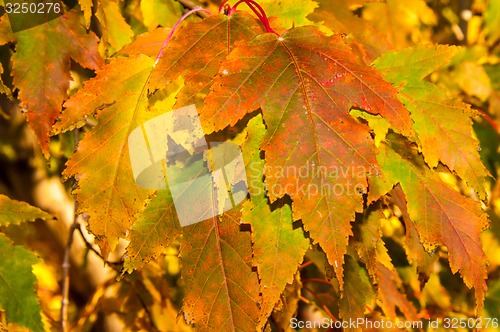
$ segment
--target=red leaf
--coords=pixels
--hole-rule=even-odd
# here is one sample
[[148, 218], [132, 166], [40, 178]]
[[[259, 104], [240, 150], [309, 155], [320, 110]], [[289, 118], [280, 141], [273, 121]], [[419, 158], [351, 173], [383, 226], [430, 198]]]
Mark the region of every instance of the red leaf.
[[[358, 65], [354, 56], [339, 36], [327, 37], [314, 27], [302, 27], [288, 31], [282, 38], [272, 34], [262, 34], [250, 42], [241, 41], [223, 63], [200, 116], [208, 133], [233, 125], [247, 113], [261, 107], [268, 130], [263, 144], [266, 160], [265, 172], [268, 195], [271, 201], [288, 194], [293, 200], [293, 219], [302, 219], [306, 230], [310, 232], [312, 238], [322, 246], [335, 270], [342, 287], [342, 266], [349, 235], [352, 235], [350, 223], [356, 212], [361, 212], [363, 208], [362, 192], [367, 190], [366, 176], [376, 167], [375, 148], [367, 127], [356, 121], [348, 114], [350, 107], [358, 105], [375, 114], [380, 114], [388, 119], [396, 130], [412, 136], [411, 123], [408, 112], [397, 99], [395, 89], [383, 80], [374, 69]], [[326, 174], [298, 176], [298, 169], [327, 169]], [[319, 191], [326, 186], [330, 192], [325, 194]]]
[[92, 33], [87, 34], [85, 30], [80, 23], [78, 14], [74, 11], [70, 11], [54, 20], [27, 30], [20, 31], [16, 35], [17, 39], [16, 52], [13, 57], [13, 65], [12, 74], [14, 78], [14, 84], [19, 90], [19, 98], [27, 109], [27, 121], [34, 132], [45, 156], [49, 154], [49, 133], [54, 122], [61, 111], [63, 101], [67, 98], [70, 78], [69, 72], [71, 58], [87, 68], [96, 69], [103, 63], [97, 51], [97, 37]]

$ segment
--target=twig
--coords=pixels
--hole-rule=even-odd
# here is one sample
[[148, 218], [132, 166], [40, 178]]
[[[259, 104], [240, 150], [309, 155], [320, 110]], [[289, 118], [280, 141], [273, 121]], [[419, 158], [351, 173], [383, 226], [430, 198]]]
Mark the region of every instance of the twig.
[[83, 231], [81, 227], [81, 224], [79, 224], [79, 226], [77, 229], [80, 234], [81, 237], [85, 244], [87, 249], [93, 252], [99, 257], [104, 260], [104, 259], [100, 252], [95, 249], [93, 245], [88, 241], [83, 233]]
[[75, 214], [74, 221], [71, 226], [69, 232], [64, 254], [63, 265], [62, 263], [63, 275], [62, 295], [61, 306], [61, 323], [63, 332], [67, 331], [68, 314], [67, 310], [69, 302], [69, 285], [70, 255], [71, 246], [72, 244], [74, 231], [79, 228], [79, 225], [76, 214], [77, 208], [77, 203], [75, 200]]
[[310, 300], [306, 298], [301, 295], [300, 294], [298, 298], [300, 298], [298, 299], [307, 304], [309, 304], [312, 302]]
[[472, 106], [473, 109], [478, 112], [480, 116], [482, 116], [497, 133], [500, 133], [500, 130], [498, 126], [494, 120], [492, 119], [488, 113], [479, 108]]
[[[142, 292], [136, 292], [136, 295], [139, 301], [143, 307], [148, 318], [154, 330], [155, 331], [159, 331], [158, 327], [156, 325], [154, 318], [142, 296], [141, 297]], [[139, 281], [146, 290], [147, 288], [146, 286], [141, 279], [138, 279], [138, 283]]]
[[310, 261], [308, 261], [304, 263], [299, 266], [299, 269], [303, 269], [308, 266], [314, 263], [311, 259]]
[[[186, 8], [191, 10], [196, 8], [199, 7], [196, 4], [189, 0], [176, 0]], [[210, 16], [210, 14], [206, 12], [202, 11], [198, 11], [196, 14], [202, 18], [206, 18]]]
[[113, 269], [117, 270], [121, 270], [122, 263], [121, 261], [117, 262], [111, 262], [106, 260], [102, 255], [87, 239], [84, 234], [82, 228], [82, 226], [79, 222], [77, 230], [79, 233], [87, 249], [91, 251], [95, 254], [108, 265], [110, 265]]
[[87, 320], [89, 320], [90, 316], [95, 313], [99, 311], [96, 307], [101, 303], [100, 301], [103, 297], [103, 295], [107, 288], [118, 282], [115, 278], [111, 278], [98, 286], [94, 292], [81, 311], [80, 315], [77, 319], [72, 325], [75, 330], [79, 327], [84, 325]]
[[331, 312], [326, 305], [322, 302], [317, 294], [313, 290], [308, 287], [304, 285], [303, 284], [302, 288], [309, 292], [313, 295], [316, 300], [318, 306], [322, 308], [332, 320], [336, 322], [338, 320]]
[[[73, 241], [73, 235], [75, 230], [79, 228], [78, 217], [77, 218], [78, 203], [75, 198], [74, 211], [74, 219], [72, 224], [70, 227], [65, 249], [62, 267], [63, 271], [62, 297], [61, 302], [61, 321], [62, 331], [67, 332], [68, 311], [67, 310], [69, 302], [69, 285], [70, 255], [71, 246]], [[75, 140], [75, 149], [78, 145], [79, 139], [79, 130], [78, 128], [74, 130]], [[77, 182], [75, 181], [71, 189], [75, 189]]]
[[333, 285], [327, 280], [319, 278], [302, 278], [301, 281], [304, 282], [313, 282], [325, 284], [331, 286]]

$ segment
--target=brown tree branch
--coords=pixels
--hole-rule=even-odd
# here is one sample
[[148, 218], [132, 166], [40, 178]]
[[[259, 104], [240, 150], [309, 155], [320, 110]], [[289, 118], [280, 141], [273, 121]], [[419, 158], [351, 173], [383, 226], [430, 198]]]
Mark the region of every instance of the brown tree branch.
[[[191, 10], [195, 8], [200, 7], [191, 1], [189, 0], [176, 0], [186, 8]], [[209, 15], [207, 12], [202, 11], [198, 11], [196, 14], [200, 17], [202, 18], [206, 18], [210, 16]]]
[[[67, 332], [68, 311], [67, 310], [69, 303], [69, 294], [70, 276], [69, 278], [70, 268], [71, 246], [73, 242], [73, 237], [74, 231], [80, 227], [78, 220], [77, 212], [78, 208], [78, 203], [75, 198], [73, 218], [73, 222], [70, 227], [68, 237], [65, 248], [63, 262], [62, 266], [63, 272], [62, 296], [61, 303], [61, 321], [62, 331]], [[79, 140], [79, 129], [77, 128], [74, 132], [75, 146], [75, 150], [77, 148]], [[75, 189], [77, 183], [76, 180], [73, 184], [72, 189]]]
[[69, 302], [69, 288], [70, 282], [69, 274], [71, 265], [70, 264], [70, 257], [71, 247], [73, 240], [73, 234], [75, 230], [79, 228], [79, 223], [78, 223], [76, 214], [77, 208], [77, 203], [75, 200], [75, 214], [74, 221], [70, 227], [68, 238], [65, 249], [63, 262], [62, 266], [63, 272], [62, 297], [61, 302], [61, 319], [62, 331], [66, 332], [67, 330], [68, 313], [67, 310]]

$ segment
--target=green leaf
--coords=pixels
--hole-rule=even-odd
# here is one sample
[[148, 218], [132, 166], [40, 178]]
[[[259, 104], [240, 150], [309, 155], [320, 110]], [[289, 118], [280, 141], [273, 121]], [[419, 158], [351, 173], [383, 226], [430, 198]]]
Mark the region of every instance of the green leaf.
[[399, 90], [398, 98], [403, 102], [410, 112], [418, 138], [418, 142], [427, 164], [432, 168], [436, 167], [440, 161], [454, 171], [472, 187], [479, 195], [481, 199], [486, 199], [485, 183], [488, 173], [482, 162], [478, 152], [479, 142], [473, 137], [472, 121], [471, 117], [475, 115], [466, 104], [448, 97], [446, 91], [430, 83], [421, 80], [438, 68], [444, 65], [458, 52], [458, 48], [446, 46], [430, 46], [426, 45], [410, 48], [396, 52], [388, 52], [374, 62], [375, 67], [381, 71], [385, 78], [394, 84]]
[[265, 187], [263, 179], [263, 172], [264, 162], [260, 157], [260, 151], [259, 147], [265, 133], [265, 127], [262, 121], [262, 116], [258, 115], [249, 122], [247, 128], [248, 136], [243, 148], [251, 199], [244, 203], [241, 223], [251, 224], [254, 256], [253, 265], [257, 267], [260, 281], [260, 289], [263, 299], [260, 323], [264, 324], [278, 301], [287, 284], [291, 284], [294, 279], [294, 275], [309, 246], [309, 240], [304, 237], [303, 230], [299, 227], [294, 229], [291, 206], [280, 201], [277, 207], [271, 207], [265, 193]]
[[12, 200], [6, 196], [0, 194], [0, 226], [3, 226], [13, 224], [19, 224], [23, 222], [32, 221], [39, 219], [49, 220], [54, 218], [51, 215], [43, 211], [24, 202]]
[[4, 310], [6, 314], [7, 322], [14, 323], [27, 328], [35, 332], [44, 330], [42, 322], [41, 309], [35, 290], [36, 278], [32, 271], [32, 265], [39, 263], [40, 261], [32, 252], [28, 251], [21, 247], [12, 245], [11, 241], [2, 234], [0, 234], [0, 265], [0, 309]]
[[455, 46], [439, 45], [420, 45], [398, 51], [392, 51], [386, 53], [378, 59], [374, 61], [373, 65], [383, 74], [384, 78], [391, 82], [395, 85], [405, 83], [415, 84], [436, 70], [445, 65], [456, 55], [460, 52], [460, 48]]

